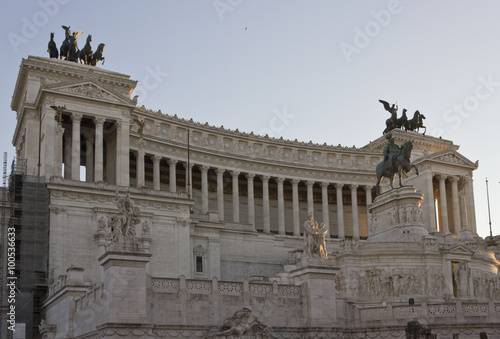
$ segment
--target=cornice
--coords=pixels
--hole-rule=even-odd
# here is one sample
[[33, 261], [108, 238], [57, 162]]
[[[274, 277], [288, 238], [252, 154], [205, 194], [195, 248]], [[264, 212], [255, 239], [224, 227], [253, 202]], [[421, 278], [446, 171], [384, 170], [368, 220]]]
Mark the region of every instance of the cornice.
[[[391, 131], [391, 132], [396, 144], [400, 144], [405, 142], [409, 140], [414, 142], [414, 148], [423, 149], [433, 149], [439, 151], [452, 148], [450, 149], [458, 150], [459, 146], [458, 145], [454, 145], [452, 141], [440, 138], [424, 135], [420, 133], [412, 131], [406, 131], [399, 129], [395, 129]], [[378, 138], [372, 142], [362, 147], [364, 149], [374, 151], [380, 151], [384, 148], [387, 143], [386, 134]]]
[[448, 149], [446, 150], [431, 154], [415, 160], [413, 163], [416, 165], [423, 163], [429, 162], [455, 166], [461, 167], [474, 170], [478, 168], [478, 160], [475, 163], [465, 157], [454, 149]]
[[64, 60], [44, 58], [44, 57], [29, 56], [28, 58], [22, 60], [11, 103], [11, 109], [16, 112], [22, 96], [22, 88], [25, 84], [29, 73], [38, 72], [47, 76], [56, 78], [60, 81], [61, 78], [76, 79], [85, 79], [92, 78], [97, 79], [102, 83], [106, 83], [115, 86], [122, 87], [129, 95], [135, 87], [138, 81], [131, 80], [129, 75], [125, 75], [120, 73], [102, 69], [100, 68], [72, 62], [68, 62]]
[[117, 92], [109, 86], [95, 79], [88, 78], [86, 79], [79, 79], [76, 81], [68, 81], [46, 85], [42, 86], [37, 98], [36, 103], [40, 100], [42, 93], [51, 93], [86, 99], [116, 105], [124, 105], [130, 107], [130, 108], [135, 107], [135, 103], [128, 97], [125, 97]]
[[[208, 151], [203, 148], [196, 147], [190, 149], [190, 159], [192, 164], [201, 165], [207, 165], [213, 168], [223, 168], [227, 170], [239, 170], [249, 173], [255, 173], [261, 175], [267, 174], [273, 177], [283, 177], [288, 179], [299, 178], [302, 180], [310, 179], [315, 181], [336, 182], [347, 182], [357, 183], [361, 185], [374, 184], [375, 180], [375, 167], [372, 169], [355, 169], [351, 167], [341, 168], [337, 168], [325, 166], [319, 166], [316, 164], [303, 164], [267, 159], [254, 158], [233, 153], [224, 152], [213, 150]], [[141, 147], [153, 154], [158, 154], [178, 160], [187, 160], [186, 145], [174, 142], [162, 143], [135, 137], [130, 140], [131, 150], [136, 150]]]
[[192, 118], [188, 120], [177, 116], [176, 114], [172, 115], [164, 113], [160, 110], [156, 111], [148, 109], [143, 106], [136, 108], [133, 113], [142, 118], [148, 118], [161, 123], [176, 125], [186, 129], [189, 128], [192, 134], [194, 132], [217, 134], [226, 137], [235, 138], [248, 141], [276, 146], [296, 147], [318, 151], [326, 151], [345, 152], [350, 153], [355, 152], [365, 154], [375, 154], [376, 151], [365, 148], [350, 147], [338, 145], [338, 146], [329, 145], [325, 143], [321, 144], [310, 142], [303, 142], [296, 139], [292, 141], [288, 139], [257, 135], [252, 132], [249, 133], [241, 132], [237, 129], [233, 130], [227, 129], [222, 126], [218, 127], [206, 123], [195, 122]]

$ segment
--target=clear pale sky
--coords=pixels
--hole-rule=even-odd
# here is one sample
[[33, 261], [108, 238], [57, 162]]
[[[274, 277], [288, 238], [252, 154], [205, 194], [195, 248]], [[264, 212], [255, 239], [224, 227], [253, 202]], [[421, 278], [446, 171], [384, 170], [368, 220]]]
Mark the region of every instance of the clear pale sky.
[[92, 34], [94, 51], [99, 43], [105, 43], [105, 64], [97, 67], [128, 74], [138, 82], [139, 105], [173, 115], [217, 126], [303, 141], [360, 147], [382, 135], [388, 114], [377, 99], [395, 102], [412, 113], [417, 109], [426, 116], [427, 134], [451, 140], [460, 147], [459, 152], [472, 161], [479, 160], [479, 168], [474, 173], [475, 198], [478, 233], [485, 238], [489, 233], [485, 178], [488, 177], [493, 235], [500, 234], [499, 110], [500, 106], [500, 1], [392, 1], [274, 0], [90, 1], [43, 0], [38, 1], [5, 1], [0, 17], [1, 71], [0, 99], [3, 115], [0, 150], [9, 152], [9, 163], [13, 156], [12, 138], [16, 120], [10, 104], [21, 60], [29, 55], [48, 56], [47, 45], [52, 31], [58, 48], [65, 37], [61, 25], [71, 26], [71, 31], [84, 31], [78, 40], [81, 49], [88, 34]]

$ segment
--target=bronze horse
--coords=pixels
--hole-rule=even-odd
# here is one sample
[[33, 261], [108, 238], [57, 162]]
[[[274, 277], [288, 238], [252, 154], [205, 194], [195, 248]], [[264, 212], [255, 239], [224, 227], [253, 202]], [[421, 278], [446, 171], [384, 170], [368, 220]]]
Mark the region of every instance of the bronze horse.
[[99, 44], [96, 51], [92, 56], [91, 60], [89, 61], [89, 65], [94, 66], [96, 66], [97, 62], [101, 60], [102, 60], [102, 65], [104, 65], [105, 58], [103, 55], [103, 50], [106, 44], [102, 43], [100, 44]]
[[92, 35], [89, 34], [87, 38], [85, 46], [80, 50], [80, 54], [79, 57], [80, 63], [89, 64], [92, 57], [93, 51], [91, 46], [90, 43], [92, 40]]
[[70, 30], [70, 26], [65, 26], [63, 25], [62, 27], [65, 31], [65, 38], [60, 47], [60, 59], [66, 58], [64, 59], [66, 60], [68, 59], [69, 51], [69, 40], [71, 35]]
[[420, 127], [425, 129], [423, 133], [424, 136], [426, 132], [426, 128], [423, 124], [423, 121], [426, 117], [417, 110], [414, 114], [413, 118], [408, 120], [407, 121], [404, 125], [404, 126], [405, 131], [418, 131]]
[[52, 58], [56, 58], [56, 60], [59, 56], [59, 55], [56, 44], [54, 41], [54, 32], [50, 33], [50, 40], [48, 44], [48, 48], [47, 52], [49, 53], [49, 57]]
[[407, 141], [401, 147], [398, 155], [394, 157], [393, 164], [388, 164], [389, 160], [386, 159], [379, 163], [376, 168], [377, 177], [376, 190], [376, 195], [380, 195], [380, 184], [381, 180], [385, 177], [390, 179], [390, 185], [392, 189], [394, 189], [393, 182], [397, 173], [399, 176], [399, 184], [401, 188], [403, 186], [401, 181], [402, 173], [408, 173], [414, 168], [418, 176], [419, 173], [417, 167], [411, 163], [410, 158], [413, 147], [413, 141]]

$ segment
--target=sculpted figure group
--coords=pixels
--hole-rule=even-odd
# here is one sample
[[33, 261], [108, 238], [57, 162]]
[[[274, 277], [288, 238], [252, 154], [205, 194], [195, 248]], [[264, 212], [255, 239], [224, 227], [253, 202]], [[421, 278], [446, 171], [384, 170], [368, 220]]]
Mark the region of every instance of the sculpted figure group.
[[218, 329], [215, 328], [210, 330], [209, 337], [217, 336], [232, 337], [241, 337], [246, 334], [252, 332], [260, 334], [259, 338], [272, 338], [271, 332], [271, 328], [263, 323], [255, 314], [253, 314], [250, 306], [246, 306], [234, 313], [234, 315], [226, 319]]
[[310, 257], [319, 259], [322, 258], [327, 259], [327, 252], [326, 247], [325, 238], [327, 231], [325, 224], [321, 224], [321, 226], [318, 226], [318, 223], [314, 220], [312, 212], [309, 212], [308, 220], [304, 224], [304, 252]]
[[419, 174], [418, 169], [415, 165], [411, 164], [410, 158], [413, 147], [413, 141], [406, 141], [401, 147], [396, 144], [390, 132], [386, 137], [388, 139], [388, 143], [384, 148], [383, 152], [384, 156], [384, 160], [377, 165], [376, 170], [377, 175], [376, 190], [376, 194], [380, 195], [380, 182], [385, 177], [390, 179], [390, 185], [393, 190], [394, 188], [393, 184], [396, 174], [399, 176], [399, 184], [402, 188], [402, 175], [407, 173], [414, 169], [417, 175]]
[[417, 110], [414, 114], [412, 119], [408, 119], [406, 115], [407, 110], [403, 108], [402, 116], [398, 118], [397, 115], [398, 105], [393, 103], [392, 107], [388, 102], [381, 100], [378, 101], [383, 104], [386, 111], [387, 111], [391, 114], [391, 118], [386, 120], [386, 128], [383, 132], [383, 134], [387, 134], [394, 129], [403, 129], [406, 131], [417, 131], [421, 128], [424, 128], [424, 136], [427, 128], [423, 125], [423, 121], [426, 117]]
[[71, 33], [69, 26], [61, 26], [65, 31], [65, 38], [61, 45], [59, 52], [54, 39], [54, 33], [50, 33], [50, 40], [48, 44], [48, 52], [50, 58], [58, 58], [74, 62], [78, 62], [96, 67], [98, 61], [102, 60], [102, 64], [104, 64], [105, 59], [103, 55], [103, 51], [105, 44], [102, 43], [98, 45], [97, 49], [94, 53], [90, 43], [92, 40], [92, 35], [88, 35], [85, 46], [80, 50], [77, 44], [77, 37], [84, 32], [80, 31]]

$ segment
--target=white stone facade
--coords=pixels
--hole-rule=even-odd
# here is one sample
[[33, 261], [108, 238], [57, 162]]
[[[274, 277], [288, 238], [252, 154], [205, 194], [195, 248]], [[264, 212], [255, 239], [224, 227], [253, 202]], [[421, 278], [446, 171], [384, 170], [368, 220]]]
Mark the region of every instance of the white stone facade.
[[[90, 338], [175, 337], [174, 332], [188, 338], [201, 338], [242, 307], [249, 304], [277, 338], [334, 337], [402, 337], [408, 320], [416, 320], [430, 328], [439, 337], [451, 337], [454, 333], [477, 338], [480, 331], [500, 339], [500, 277], [498, 273], [498, 247], [488, 246], [476, 233], [472, 173], [478, 166], [460, 154], [453, 142], [400, 130], [392, 132], [397, 145], [409, 140], [414, 142], [412, 160], [421, 174], [411, 173], [404, 183], [417, 189], [387, 202], [382, 201], [391, 194], [385, 182], [382, 195], [375, 200], [376, 166], [383, 158], [384, 136], [361, 148], [321, 145], [269, 138], [210, 126], [138, 107], [129, 96], [136, 84], [129, 76], [74, 63], [31, 56], [22, 63], [12, 103], [18, 122], [13, 139], [18, 159], [27, 159], [27, 173], [46, 176], [50, 197], [48, 272], [50, 287], [44, 306], [47, 338]], [[147, 240], [138, 252], [114, 251], [99, 235], [99, 221], [119, 216], [115, 197], [127, 193], [141, 212], [141, 222], [148, 224]], [[302, 225], [310, 211], [328, 230], [328, 260], [312, 262], [302, 256]], [[51, 106], [65, 107], [61, 126], [54, 118], [56, 112]], [[137, 228], [137, 238], [146, 240], [146, 231]], [[144, 122], [143, 131], [133, 119]]]

